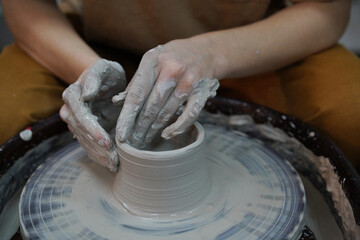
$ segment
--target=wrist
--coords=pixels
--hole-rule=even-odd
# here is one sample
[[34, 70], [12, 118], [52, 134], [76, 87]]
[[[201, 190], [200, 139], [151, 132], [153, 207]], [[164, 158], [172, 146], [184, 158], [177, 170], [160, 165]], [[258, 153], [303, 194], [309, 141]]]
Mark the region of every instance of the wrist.
[[102, 58], [95, 54], [90, 54], [92, 55], [85, 55], [80, 58], [79, 57], [80, 61], [77, 62], [76, 66], [74, 66], [73, 76], [70, 80], [70, 82], [66, 81], [67, 82], [71, 84], [72, 83], [76, 81], [86, 69], [93, 65], [95, 62], [101, 59]]
[[79, 63], [78, 73], [81, 73], [77, 76], [79, 77], [83, 71], [84, 71], [91, 66], [96, 62], [101, 59], [102, 59], [101, 57], [95, 54], [91, 54], [93, 55], [88, 55], [83, 57], [81, 61]]
[[199, 42], [200, 46], [202, 46], [210, 55], [211, 60], [212, 58], [212, 63], [210, 67], [212, 68], [213, 72], [213, 78], [220, 80], [224, 78], [228, 75], [228, 71], [227, 67], [229, 66], [227, 57], [226, 56], [225, 49], [223, 45], [222, 40], [218, 38], [216, 32], [209, 32], [211, 33], [207, 33], [196, 36], [191, 39], [193, 39]]

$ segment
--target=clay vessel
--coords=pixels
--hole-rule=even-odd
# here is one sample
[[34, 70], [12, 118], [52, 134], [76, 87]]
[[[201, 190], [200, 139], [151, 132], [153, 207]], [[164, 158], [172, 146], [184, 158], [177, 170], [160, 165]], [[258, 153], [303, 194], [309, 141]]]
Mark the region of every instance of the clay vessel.
[[152, 150], [139, 150], [130, 146], [129, 144], [117, 142], [117, 150], [120, 160], [120, 168], [115, 178], [113, 185], [113, 192], [116, 197], [126, 209], [128, 211], [136, 215], [173, 214], [177, 212], [186, 212], [196, 207], [209, 191], [211, 185], [208, 170], [204, 153], [204, 130], [199, 123], [195, 123], [186, 133], [179, 137], [167, 141], [163, 140], [149, 147]]

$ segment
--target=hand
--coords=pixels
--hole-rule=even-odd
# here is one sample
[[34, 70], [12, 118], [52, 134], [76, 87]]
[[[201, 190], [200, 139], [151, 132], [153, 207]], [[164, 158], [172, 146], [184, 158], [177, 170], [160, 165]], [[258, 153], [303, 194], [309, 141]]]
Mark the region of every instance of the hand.
[[87, 152], [89, 157], [102, 165], [107, 167], [111, 172], [116, 172], [118, 168], [119, 162], [114, 143], [111, 138], [108, 132], [115, 127], [115, 124], [121, 110], [119, 106], [115, 106], [112, 102], [112, 97], [116, 94], [124, 90], [126, 86], [126, 79], [124, 70], [118, 63], [109, 61], [104, 59], [100, 59], [84, 71], [76, 82], [68, 87], [63, 93], [63, 99], [65, 103], [60, 110], [60, 117], [67, 123], [70, 130], [75, 136]]
[[[215, 71], [215, 60], [208, 46], [202, 42], [192, 39], [187, 39], [183, 40], [176, 40], [150, 50], [143, 56], [138, 69], [131, 81], [127, 89], [118, 99], [125, 98], [125, 102], [117, 123], [116, 132], [116, 136], [121, 143], [128, 139], [134, 147], [144, 147], [144, 142], [149, 143], [162, 130], [161, 136], [166, 139], [171, 138], [180, 134], [187, 130], [194, 122], [197, 118], [207, 99], [216, 95], [216, 91], [219, 86]], [[183, 112], [174, 123], [166, 127], [184, 102], [187, 102]]]

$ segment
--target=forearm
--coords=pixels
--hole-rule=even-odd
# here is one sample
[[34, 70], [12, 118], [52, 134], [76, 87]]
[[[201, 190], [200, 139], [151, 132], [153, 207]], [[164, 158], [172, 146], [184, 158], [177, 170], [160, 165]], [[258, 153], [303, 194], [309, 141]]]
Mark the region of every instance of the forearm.
[[43, 0], [2, 0], [2, 5], [5, 17], [18, 45], [33, 58], [52, 72], [61, 79], [68, 83], [73, 83], [87, 67], [100, 58], [79, 36], [65, 17], [57, 8], [55, 1]]
[[309, 2], [296, 4], [281, 11], [261, 21], [247, 26], [221, 31], [204, 34], [194, 37], [194, 39], [203, 40], [205, 39], [214, 56], [217, 60], [216, 75], [218, 79], [233, 77], [244, 77], [278, 69], [300, 60], [312, 54], [322, 50], [334, 44], [339, 39], [345, 28], [349, 17], [350, 1], [345, 0], [330, 2]]

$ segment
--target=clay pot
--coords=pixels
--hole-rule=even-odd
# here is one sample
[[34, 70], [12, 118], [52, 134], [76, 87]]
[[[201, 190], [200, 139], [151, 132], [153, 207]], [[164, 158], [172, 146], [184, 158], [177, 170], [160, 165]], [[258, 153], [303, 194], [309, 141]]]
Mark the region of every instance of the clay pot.
[[206, 162], [204, 156], [204, 130], [199, 123], [195, 123], [193, 127], [180, 139], [162, 140], [154, 146], [151, 146], [151, 151], [147, 150], [139, 150], [126, 143], [117, 143], [117, 150], [120, 160], [120, 168], [115, 178], [113, 185], [113, 191], [116, 197], [127, 210], [132, 213], [137, 215], [156, 214], [169, 214], [180, 211], [185, 211], [190, 210], [194, 207], [205, 197], [209, 190], [211, 185]]

